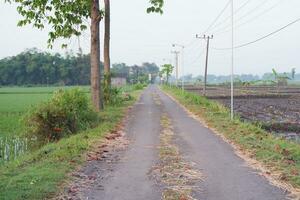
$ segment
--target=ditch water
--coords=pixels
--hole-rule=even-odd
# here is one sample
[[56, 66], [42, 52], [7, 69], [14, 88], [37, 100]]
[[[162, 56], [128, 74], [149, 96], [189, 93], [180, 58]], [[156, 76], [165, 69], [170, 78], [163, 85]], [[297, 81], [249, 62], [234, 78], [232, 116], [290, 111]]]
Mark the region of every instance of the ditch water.
[[15, 160], [15, 159], [29, 151], [31, 146], [30, 143], [31, 139], [19, 137], [13, 137], [15, 138], [9, 137], [0, 138], [0, 164], [2, 164], [8, 161]]

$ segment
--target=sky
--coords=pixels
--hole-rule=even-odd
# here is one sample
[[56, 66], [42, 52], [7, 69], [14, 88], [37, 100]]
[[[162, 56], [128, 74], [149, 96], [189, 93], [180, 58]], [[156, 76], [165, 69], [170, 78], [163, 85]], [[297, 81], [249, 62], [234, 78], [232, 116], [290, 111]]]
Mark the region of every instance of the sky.
[[[208, 74], [229, 75], [231, 68], [231, 50], [216, 50], [216, 48], [226, 48], [231, 46], [230, 6], [226, 7], [224, 12], [213, 25], [211, 29], [205, 32], [228, 3], [228, 0], [166, 0], [163, 15], [145, 13], [148, 5], [148, 0], [111, 0], [111, 59], [112, 63], [124, 62], [130, 65], [146, 62], [154, 62], [160, 65], [169, 62], [174, 63], [174, 57], [171, 53], [172, 50], [180, 50], [172, 47], [173, 43], [185, 45], [184, 54], [180, 54], [180, 74], [188, 74], [199, 75], [204, 73], [206, 44], [204, 40], [195, 38], [196, 34], [202, 35], [206, 34], [215, 36], [210, 42]], [[276, 34], [261, 41], [234, 51], [234, 74], [254, 74], [261, 75], [266, 72], [270, 72], [274, 68], [280, 72], [289, 72], [293, 67], [300, 73], [300, 38], [300, 21]], [[236, 46], [253, 41], [274, 31], [299, 18], [300, 0], [234, 0], [234, 8], [235, 12], [234, 19], [234, 42]], [[17, 21], [21, 18], [17, 12], [15, 4], [8, 4], [0, 2], [0, 25], [1, 29], [0, 46], [0, 58], [16, 55], [26, 49], [35, 47], [39, 49], [47, 51], [65, 53], [66, 49], [60, 49], [62, 40], [57, 41], [52, 50], [47, 49], [48, 27], [41, 31], [30, 26], [22, 27], [16, 27]], [[80, 45], [85, 53], [89, 53], [89, 31], [87, 31], [79, 38], [73, 38], [67, 41], [68, 49], [77, 52]], [[103, 21], [101, 27], [101, 36], [103, 39]]]

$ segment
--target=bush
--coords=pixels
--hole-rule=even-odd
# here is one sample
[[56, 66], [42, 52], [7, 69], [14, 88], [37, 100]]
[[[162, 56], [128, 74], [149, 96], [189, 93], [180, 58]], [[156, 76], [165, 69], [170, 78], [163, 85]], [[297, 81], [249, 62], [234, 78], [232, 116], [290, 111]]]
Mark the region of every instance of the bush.
[[144, 84], [138, 83], [133, 86], [134, 90], [140, 90], [145, 89], [143, 88], [147, 86]]
[[123, 103], [125, 101], [129, 101], [133, 99], [133, 97], [129, 94], [122, 91], [122, 88], [117, 88], [115, 87], [110, 89], [110, 97], [108, 102], [107, 103], [107, 104], [112, 105], [119, 105]]
[[90, 107], [89, 101], [86, 95], [79, 89], [74, 89], [70, 90], [60, 90], [54, 93], [53, 97], [47, 102], [43, 103], [39, 105], [28, 114], [25, 118], [25, 122], [27, 127], [29, 127], [29, 133], [34, 135], [38, 137], [38, 139], [46, 141], [53, 141], [58, 140], [63, 137], [78, 132], [78, 131], [93, 127], [99, 122], [99, 117], [97, 113]]

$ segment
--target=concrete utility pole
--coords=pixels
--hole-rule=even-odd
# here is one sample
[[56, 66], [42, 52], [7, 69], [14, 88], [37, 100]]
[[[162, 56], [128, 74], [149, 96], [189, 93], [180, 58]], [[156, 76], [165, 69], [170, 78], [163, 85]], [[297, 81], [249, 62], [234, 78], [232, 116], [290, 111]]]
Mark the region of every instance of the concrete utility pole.
[[231, 120], [233, 120], [234, 116], [234, 84], [233, 85], [234, 79], [234, 0], [231, 0], [231, 33], [232, 39], [231, 44], [232, 42], [231, 51]]
[[175, 54], [175, 63], [176, 67], [175, 65], [176, 69], [176, 85], [178, 88], [178, 77], [179, 79], [178, 74], [179, 76], [178, 72], [179, 68], [178, 70], [179, 66], [177, 65], [179, 65], [178, 61], [178, 57], [180, 52], [178, 51], [171, 51], [172, 54]]
[[182, 60], [182, 67], [181, 65], [182, 71], [182, 90], [184, 90], [184, 52], [185, 46], [180, 44], [172, 44], [173, 47], [177, 47], [175, 46], [181, 47], [182, 51], [181, 54], [182, 52], [181, 62]]
[[206, 57], [205, 67], [205, 71], [204, 82], [203, 95], [206, 96], [206, 92], [207, 80], [207, 73], [208, 63], [209, 47], [209, 43], [212, 38], [213, 40], [213, 35], [209, 36], [204, 35], [202, 36], [196, 35], [196, 38], [201, 39], [203, 39], [207, 41]]

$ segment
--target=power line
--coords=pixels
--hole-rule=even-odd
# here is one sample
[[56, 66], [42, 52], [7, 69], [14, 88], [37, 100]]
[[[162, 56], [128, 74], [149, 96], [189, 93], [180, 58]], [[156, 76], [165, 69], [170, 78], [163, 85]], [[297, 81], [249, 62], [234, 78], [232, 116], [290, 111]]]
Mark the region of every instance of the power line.
[[231, 0], [228, 1], [228, 2], [218, 15], [208, 27], [204, 32], [205, 33], [206, 33], [210, 30], [213, 25], [215, 25], [215, 24], [218, 20], [223, 14], [226, 10], [230, 4], [231, 2]]
[[[254, 21], [262, 16], [263, 16], [270, 12], [271, 11], [283, 2], [285, 0], [279, 0], [276, 4], [264, 10], [257, 15], [256, 15], [248, 20], [242, 23], [241, 23], [234, 27], [236, 29]], [[229, 26], [225, 29], [226, 31], [223, 31], [215, 32], [215, 35], [217, 35], [225, 33], [230, 31]], [[226, 30], [227, 28], [228, 30]]]
[[[267, 38], [283, 30], [296, 23], [300, 21], [300, 18], [297, 19], [282, 27], [262, 37], [250, 42], [236, 46], [233, 48], [236, 49], [241, 48], [252, 44], [258, 42]], [[212, 48], [215, 50], [231, 50], [231, 48]]]
[[[234, 21], [237, 22], [243, 19], [254, 12], [258, 10], [256, 9], [258, 9], [267, 3], [269, 0], [265, 0], [252, 9], [245, 14], [240, 17], [236, 20]], [[226, 30], [229, 26], [230, 28], [231, 24], [230, 24], [223, 26], [224, 27], [218, 29], [213, 32], [216, 33], [217, 33], [221, 31]]]
[[[234, 16], [236, 14], [241, 10], [248, 4], [253, 0], [249, 0], [247, 1], [234, 11]], [[228, 16], [223, 20], [217, 24], [213, 27], [213, 30], [217, 27], [221, 25], [227, 21], [227, 20], [231, 19], [231, 15]]]

